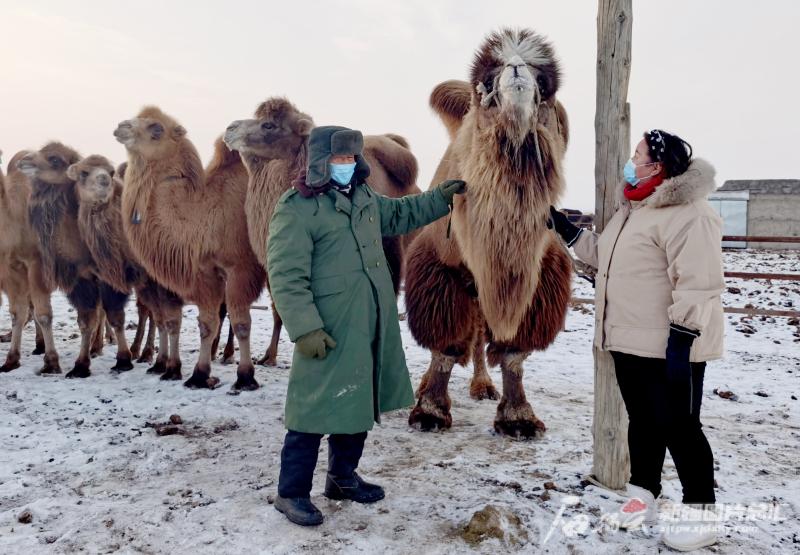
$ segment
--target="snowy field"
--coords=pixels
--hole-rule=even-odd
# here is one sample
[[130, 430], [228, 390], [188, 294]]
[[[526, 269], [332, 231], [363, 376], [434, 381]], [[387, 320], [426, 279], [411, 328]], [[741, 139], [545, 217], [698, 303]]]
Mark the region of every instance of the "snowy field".
[[[549, 427], [543, 439], [521, 442], [492, 434], [496, 401], [473, 402], [468, 395], [470, 368], [456, 368], [451, 379], [454, 428], [442, 433], [423, 433], [407, 427], [408, 410], [389, 415], [370, 435], [360, 471], [386, 488], [387, 499], [372, 506], [333, 502], [321, 496], [327, 450], [324, 443], [312, 495], [327, 520], [314, 530], [295, 527], [273, 509], [283, 429], [282, 414], [292, 348], [283, 337], [277, 368], [256, 368], [261, 390], [232, 396], [235, 367], [213, 365], [223, 385], [214, 391], [192, 391], [145, 373], [146, 364], [122, 374], [113, 374], [114, 346], [92, 362], [93, 377], [76, 381], [34, 375], [42, 357], [32, 357], [33, 326], [27, 327], [23, 344], [23, 367], [0, 377], [0, 553], [444, 553], [516, 551], [528, 553], [648, 553], [667, 550], [645, 531], [618, 532], [602, 527], [602, 515], [618, 506], [619, 496], [583, 482], [592, 464], [592, 307], [576, 307], [569, 312], [566, 329], [547, 352], [534, 354], [526, 363], [525, 388], [537, 414]], [[778, 521], [733, 522], [719, 543], [705, 553], [795, 553], [800, 551], [800, 325], [785, 318], [744, 318], [727, 314], [727, 359], [711, 363], [706, 374], [702, 419], [715, 456], [718, 502], [778, 506]], [[776, 282], [770, 289], [762, 282], [736, 282], [724, 297], [726, 306], [754, 306], [797, 310], [800, 303], [800, 282]], [[726, 253], [726, 268], [747, 271], [800, 272], [800, 253], [743, 253]], [[504, 538], [470, 543], [464, 529], [474, 513], [490, 504], [511, 513]], [[56, 338], [64, 370], [69, 370], [78, 348], [76, 317], [61, 294], [54, 296]], [[197, 353], [196, 308], [187, 306], [182, 334], [184, 375], [189, 375]], [[428, 365], [429, 354], [417, 346], [401, 321], [409, 366], [415, 386]], [[254, 353], [263, 354], [271, 324], [269, 312], [254, 310]], [[181, 417], [185, 434], [159, 436], [146, 424], [166, 421], [174, 413]], [[679, 502], [680, 485], [670, 458], [664, 468], [665, 499]], [[11, 328], [5, 302], [0, 312], [0, 333]], [[592, 296], [588, 284], [576, 280], [575, 297]], [[714, 389], [735, 393], [735, 400], [719, 396]], [[18, 522], [26, 510], [31, 522]], [[491, 372], [500, 387], [499, 371]]]

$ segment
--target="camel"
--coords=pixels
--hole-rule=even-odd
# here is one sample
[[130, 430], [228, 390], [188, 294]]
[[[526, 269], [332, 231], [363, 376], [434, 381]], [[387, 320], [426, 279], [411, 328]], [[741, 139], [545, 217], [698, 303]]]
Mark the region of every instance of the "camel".
[[[121, 212], [122, 182], [115, 177], [112, 165], [104, 156], [92, 155], [67, 168], [67, 175], [76, 182], [79, 205], [77, 220], [81, 237], [87, 246], [95, 263], [94, 273], [100, 279], [107, 283], [115, 290], [129, 295], [132, 289], [136, 292], [139, 321], [137, 332], [137, 341], [141, 342], [148, 319], [152, 319], [159, 330], [159, 354], [155, 363], [147, 372], [160, 374], [166, 371], [167, 358], [169, 350], [168, 337], [165, 321], [169, 314], [180, 313], [184, 302], [177, 295], [161, 287], [144, 271], [131, 250], [124, 233]], [[150, 362], [153, 354], [154, 328], [151, 323], [144, 349], [136, 362]], [[130, 347], [132, 358], [134, 348]]]
[[[469, 82], [449, 81], [436, 86], [429, 100], [448, 130], [451, 140], [432, 182], [458, 177], [468, 183], [467, 193], [455, 198], [449, 240], [446, 220], [428, 226], [413, 242], [407, 255], [406, 300], [408, 326], [417, 342], [432, 352], [432, 361], [421, 384], [417, 404], [409, 416], [409, 423], [422, 429], [449, 428], [452, 423], [448, 383], [454, 364], [467, 364], [472, 348], [483, 358], [483, 337], [489, 343], [486, 350], [489, 366], [502, 366], [503, 391], [494, 422], [496, 432], [531, 439], [547, 430], [524, 395], [523, 364], [532, 351], [547, 349], [564, 325], [571, 288], [571, 261], [562, 244], [546, 226], [550, 204], [555, 205], [563, 189], [562, 162], [568, 139], [566, 112], [555, 97], [561, 73], [550, 43], [531, 30], [504, 30], [488, 35], [474, 57]], [[488, 374], [473, 380], [472, 389], [479, 390], [491, 384]]]
[[[183, 385], [192, 388], [215, 388], [220, 381], [211, 375], [212, 347], [219, 329], [221, 303], [226, 302], [234, 332], [239, 345], [240, 358], [234, 390], [253, 390], [259, 388], [250, 354], [250, 305], [259, 297], [267, 276], [250, 247], [244, 209], [245, 190], [247, 181], [237, 169], [237, 155], [227, 153], [223, 144], [218, 140], [214, 158], [205, 173], [196, 149], [186, 136], [185, 128], [158, 108], [151, 106], [143, 109], [135, 118], [121, 122], [113, 134], [125, 146], [128, 156], [122, 199], [123, 229], [134, 254], [145, 269], [159, 284], [198, 306], [201, 347], [193, 374]], [[180, 360], [172, 352], [162, 379], [181, 379]], [[172, 343], [178, 345], [181, 319], [179, 312], [166, 320], [166, 324]]]
[[[256, 110], [254, 119], [234, 121], [226, 131], [224, 139], [230, 148], [239, 152], [249, 173], [249, 180], [245, 205], [250, 242], [261, 264], [266, 268], [266, 258], [269, 220], [281, 195], [290, 188], [298, 173], [305, 169], [307, 158], [306, 146], [309, 133], [314, 126], [312, 118], [299, 110], [285, 98], [273, 97], [260, 104]], [[418, 169], [417, 162], [404, 138], [393, 134], [365, 136], [363, 154], [370, 167], [369, 185], [377, 192], [395, 198], [419, 192], [416, 182]], [[391, 270], [396, 293], [398, 292], [403, 269], [403, 254], [409, 238], [384, 238], [383, 246]], [[282, 324], [273, 304], [273, 333], [267, 352], [259, 362], [268, 365], [276, 365], [277, 350]]]
[[31, 182], [18, 168], [19, 162], [30, 153], [22, 150], [9, 161], [7, 174], [0, 185], [0, 279], [8, 299], [12, 325], [10, 345], [5, 361], [0, 368], [0, 372], [7, 372], [20, 367], [20, 351], [23, 328], [28, 321], [32, 312], [36, 324], [37, 334], [36, 347], [32, 354], [44, 354], [44, 364], [38, 373], [45, 374], [61, 373], [59, 358], [53, 338], [51, 296], [53, 289], [45, 278], [45, 273], [40, 246], [27, 218], [29, 197], [31, 193]]
[[72, 378], [84, 378], [89, 376], [93, 343], [97, 349], [102, 349], [105, 328], [104, 315], [114, 331], [117, 345], [116, 363], [111, 370], [124, 371], [134, 368], [124, 333], [125, 318], [124, 309], [128, 297], [127, 293], [117, 291], [108, 283], [98, 279], [94, 272], [96, 264], [87, 245], [80, 236], [78, 221], [78, 199], [75, 180], [68, 175], [68, 168], [79, 161], [80, 157], [76, 151], [58, 142], [51, 142], [38, 151], [29, 153], [19, 160], [18, 167], [31, 181], [31, 192], [28, 207], [28, 220], [38, 240], [43, 262], [45, 282], [64, 291], [70, 304], [77, 310], [81, 341], [80, 351], [73, 368], [65, 377]]

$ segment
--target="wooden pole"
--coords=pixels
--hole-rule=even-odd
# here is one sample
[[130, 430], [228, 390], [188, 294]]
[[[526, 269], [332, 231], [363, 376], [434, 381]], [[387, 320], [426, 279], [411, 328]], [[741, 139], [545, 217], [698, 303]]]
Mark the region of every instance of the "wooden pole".
[[[597, 233], [602, 231], [616, 209], [617, 192], [622, 179], [622, 168], [630, 153], [630, 136], [629, 107], [627, 101], [631, 56], [632, 22], [632, 0], [599, 0], [597, 26], [597, 92], [595, 126], [596, 136], [595, 187], [596, 194], [595, 223]], [[593, 481], [613, 490], [623, 489], [629, 477], [629, 457], [627, 445], [627, 416], [615, 376], [613, 360], [608, 353], [595, 348], [594, 414], [593, 433], [594, 444]]]

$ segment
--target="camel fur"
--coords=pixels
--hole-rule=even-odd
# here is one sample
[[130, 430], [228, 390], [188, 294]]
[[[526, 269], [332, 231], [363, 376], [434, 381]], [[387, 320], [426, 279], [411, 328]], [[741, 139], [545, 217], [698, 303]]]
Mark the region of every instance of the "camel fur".
[[[250, 306], [263, 289], [266, 275], [250, 246], [244, 208], [247, 181], [236, 156], [218, 152], [208, 169], [204, 172], [198, 153], [179, 123], [156, 107], [145, 107], [135, 118], [121, 122], [115, 131], [116, 140], [125, 145], [128, 155], [122, 198], [123, 229], [133, 252], [148, 274], [162, 286], [198, 306], [201, 346], [194, 372], [184, 385], [193, 388], [214, 388], [220, 380], [211, 376], [212, 347], [219, 328], [219, 313], [222, 303], [226, 302], [240, 353], [235, 390], [258, 388], [250, 355]], [[177, 347], [180, 329], [180, 313], [166, 320], [170, 341], [170, 356], [162, 379], [179, 379], [181, 375]]]
[[[489, 365], [502, 367], [503, 393], [494, 423], [497, 432], [529, 438], [546, 430], [526, 399], [522, 384], [523, 362], [532, 351], [546, 349], [563, 327], [570, 294], [571, 264], [567, 252], [546, 225], [550, 204], [556, 204], [563, 190], [562, 162], [568, 139], [567, 114], [555, 97], [561, 75], [552, 47], [539, 34], [524, 30], [502, 30], [488, 36], [475, 55], [469, 81], [447, 81], [434, 88], [430, 102], [448, 130], [451, 140], [434, 177], [434, 184], [446, 178], [463, 179], [468, 183], [467, 193], [455, 199], [449, 240], [446, 222], [439, 221], [425, 229], [410, 247], [407, 261], [406, 288], [407, 321], [416, 341], [432, 351], [432, 361], [419, 390], [419, 400], [408, 421], [424, 429], [449, 427], [452, 421], [447, 386], [454, 363], [465, 364], [474, 350], [473, 358], [483, 357], [482, 335], [486, 338]], [[470, 389], [479, 396], [492, 385], [488, 375], [476, 376]]]

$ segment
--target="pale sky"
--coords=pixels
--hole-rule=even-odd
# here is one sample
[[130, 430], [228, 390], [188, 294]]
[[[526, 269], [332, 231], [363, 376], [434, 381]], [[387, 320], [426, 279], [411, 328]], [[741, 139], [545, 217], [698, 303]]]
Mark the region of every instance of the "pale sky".
[[[561, 205], [592, 212], [594, 204], [594, 133], [597, 0], [444, 0], [214, 1], [139, 0], [135, 2], [0, 0], [0, 145], [6, 162], [18, 149], [37, 148], [52, 138], [69, 144], [84, 155], [103, 154], [117, 163], [125, 159], [124, 149], [111, 135], [118, 122], [133, 116], [144, 104], [156, 104], [182, 122], [205, 161], [210, 157], [213, 141], [232, 120], [250, 117], [257, 103], [273, 95], [285, 95], [319, 124], [340, 124], [371, 133], [395, 132], [407, 137], [420, 164], [420, 188], [426, 189], [447, 143], [446, 131], [427, 105], [429, 91], [442, 80], [467, 77], [472, 55], [486, 33], [501, 26], [530, 27], [550, 38], [563, 65], [563, 84], [558, 96], [570, 115], [571, 139], [566, 158], [567, 193]], [[797, 34], [800, 23], [800, 2], [789, 0], [634, 0], [632, 73], [629, 93], [634, 141], [646, 129], [657, 127], [679, 134], [717, 168], [719, 185], [727, 178], [800, 178], [796, 153], [800, 138], [800, 47]]]

